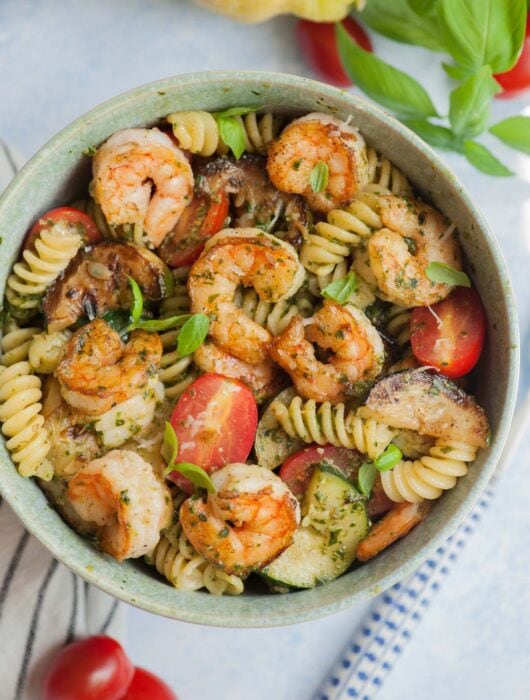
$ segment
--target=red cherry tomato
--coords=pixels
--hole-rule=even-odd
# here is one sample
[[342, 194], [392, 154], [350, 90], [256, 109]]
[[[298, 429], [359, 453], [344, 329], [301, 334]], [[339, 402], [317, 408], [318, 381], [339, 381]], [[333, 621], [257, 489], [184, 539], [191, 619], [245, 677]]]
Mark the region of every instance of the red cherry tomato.
[[161, 246], [159, 252], [162, 259], [171, 267], [178, 267], [192, 264], [200, 255], [207, 239], [222, 229], [228, 215], [229, 205], [229, 197], [223, 190], [211, 198], [201, 195], [196, 195], [190, 204], [184, 211], [173, 231], [168, 234]]
[[477, 291], [471, 288], [457, 287], [448, 298], [432, 306], [432, 314], [428, 307], [414, 308], [411, 319], [411, 344], [414, 355], [423, 365], [431, 365], [450, 378], [460, 377], [468, 373], [477, 363], [484, 345], [486, 329], [486, 321], [483, 306]]
[[[297, 33], [298, 41], [301, 51], [307, 62], [318, 75], [329, 83], [342, 87], [351, 86], [352, 82], [344, 69], [340, 60], [335, 37], [335, 25], [331, 23], [320, 23], [307, 20], [299, 20], [297, 27]], [[367, 51], [373, 51], [371, 42], [365, 31], [356, 21], [349, 17], [342, 22], [343, 26], [357, 43]]]
[[52, 662], [44, 682], [42, 700], [120, 700], [129, 686], [134, 674], [134, 667], [119, 643], [108, 636], [96, 636], [74, 642], [61, 649]]
[[528, 89], [530, 86], [530, 14], [527, 18], [526, 33], [523, 45], [522, 51], [517, 62], [513, 68], [506, 72], [494, 76], [503, 88], [503, 92], [498, 93], [495, 97], [502, 98], [508, 98], [516, 96]]
[[[205, 374], [193, 382], [180, 397], [171, 416], [171, 422], [179, 441], [178, 461], [196, 464], [210, 472], [230, 463], [245, 462], [252, 448], [257, 428], [258, 412], [256, 402], [250, 389], [241, 382], [216, 374]], [[189, 481], [174, 471], [169, 477], [185, 489], [191, 486]]]
[[27, 249], [32, 247], [36, 238], [43, 229], [51, 228], [56, 222], [64, 222], [76, 230], [81, 236], [85, 244], [98, 242], [101, 238], [100, 232], [92, 218], [83, 212], [73, 207], [61, 207], [49, 211], [39, 218], [34, 224], [26, 237], [24, 248]]
[[156, 676], [148, 671], [137, 666], [134, 670], [134, 675], [130, 685], [125, 694], [120, 700], [177, 700], [177, 697], [166, 683]]
[[303, 496], [311, 476], [313, 466], [325, 461], [344, 473], [347, 478], [356, 479], [357, 471], [362, 462], [357, 451], [342, 447], [312, 445], [297, 452], [289, 457], [282, 466], [278, 475], [286, 482], [293, 494], [299, 498]]

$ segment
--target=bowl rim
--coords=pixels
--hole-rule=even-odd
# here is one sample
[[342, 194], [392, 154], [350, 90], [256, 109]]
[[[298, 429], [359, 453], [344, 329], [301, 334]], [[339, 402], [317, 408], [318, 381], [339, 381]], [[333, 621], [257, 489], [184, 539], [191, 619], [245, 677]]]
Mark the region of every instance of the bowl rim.
[[[24, 188], [35, 172], [84, 127], [86, 120], [97, 116], [99, 120], [107, 118], [115, 111], [123, 110], [129, 102], [148, 98], [151, 93], [159, 93], [176, 85], [183, 91], [200, 83], [216, 85], [228, 82], [234, 84], [266, 83], [283, 88], [311, 90], [326, 98], [341, 99], [361, 113], [367, 113], [407, 140], [431, 162], [443, 179], [451, 181], [470, 211], [496, 261], [498, 271], [504, 282], [504, 303], [508, 312], [508, 325], [513, 352], [507, 376], [506, 403], [488, 458], [466, 498], [436, 534], [390, 573], [380, 578], [377, 583], [349, 595], [339, 595], [328, 604], [294, 605], [292, 611], [269, 612], [265, 619], [259, 605], [256, 613], [250, 607], [235, 620], [228, 603], [224, 610], [213, 613], [187, 606], [185, 594], [181, 605], [176, 607], [150, 600], [140, 600], [113, 580], [102, 580], [98, 574], [65, 554], [59, 538], [50, 542], [29, 514], [24, 511], [16, 496], [17, 488], [12, 488], [0, 477], [0, 492], [29, 531], [60, 561], [85, 580], [118, 599], [150, 612], [182, 621], [219, 627], [248, 628], [283, 626], [321, 618], [344, 610], [365, 601], [407, 577], [452, 534], [469, 513], [487, 485], [499, 461], [508, 433], [516, 403], [520, 361], [519, 329], [513, 291], [507, 266], [499, 244], [484, 216], [460, 180], [436, 152], [418, 136], [395, 118], [373, 103], [348, 91], [306, 78], [286, 73], [255, 71], [222, 70], [196, 72], [173, 76], [144, 84], [113, 97], [95, 106], [62, 129], [40, 148], [18, 173], [0, 198], [0, 222], [9, 200], [16, 197], [19, 189]], [[289, 593], [289, 598], [301, 598], [309, 590]]]

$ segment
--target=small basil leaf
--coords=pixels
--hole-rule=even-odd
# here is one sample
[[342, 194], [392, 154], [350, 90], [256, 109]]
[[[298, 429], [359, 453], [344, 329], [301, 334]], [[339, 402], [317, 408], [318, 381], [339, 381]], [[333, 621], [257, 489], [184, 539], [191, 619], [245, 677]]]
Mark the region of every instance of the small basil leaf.
[[227, 109], [223, 111], [213, 113], [214, 118], [222, 118], [238, 116], [242, 116], [260, 109], [260, 106], [244, 106], [242, 107], [232, 107]]
[[358, 285], [355, 273], [351, 272], [345, 277], [337, 280], [327, 285], [321, 293], [323, 297], [327, 298], [340, 304], [345, 304], [349, 298], [356, 290]]
[[243, 125], [233, 117], [219, 117], [217, 120], [220, 135], [223, 141], [230, 149], [238, 161], [244, 152], [246, 147], [246, 139]]
[[494, 125], [490, 128], [490, 132], [498, 138], [504, 143], [509, 146], [530, 155], [530, 116], [515, 116], [506, 119]]
[[191, 318], [191, 314], [185, 314], [178, 316], [174, 316], [163, 319], [145, 320], [139, 320], [138, 322], [130, 324], [127, 330], [141, 329], [150, 332], [158, 332], [167, 330], [181, 326], [189, 319]]
[[369, 462], [361, 465], [358, 475], [358, 488], [360, 492], [368, 498], [370, 497], [375, 480], [377, 472], [376, 468], [373, 462]]
[[161, 454], [169, 468], [173, 466], [178, 454], [179, 445], [176, 433], [172, 425], [166, 420], [164, 429], [163, 442], [161, 448]]
[[191, 354], [201, 346], [205, 339], [208, 333], [210, 321], [206, 315], [198, 313], [191, 316], [185, 323], [179, 333], [177, 349], [179, 356], [183, 357]]
[[505, 177], [513, 176], [515, 174], [501, 163], [486, 147], [479, 143], [469, 140], [464, 142], [464, 154], [470, 163], [479, 170], [492, 176]]
[[181, 474], [192, 482], [196, 486], [200, 488], [205, 488], [210, 493], [215, 493], [216, 490], [207, 472], [199, 466], [188, 462], [180, 462], [173, 465], [171, 471], [175, 471]]
[[143, 307], [143, 298], [141, 290], [137, 282], [131, 277], [127, 276], [128, 281], [131, 288], [133, 297], [132, 302], [130, 313], [131, 318], [133, 323], [137, 323], [142, 315]]
[[374, 460], [374, 465], [377, 470], [381, 472], [390, 470], [398, 464], [402, 460], [403, 456], [401, 450], [395, 445], [391, 443], [381, 455]]
[[486, 129], [490, 119], [490, 107], [493, 96], [500, 90], [500, 86], [493, 77], [491, 66], [484, 66], [472, 75], [460, 86], [451, 92], [449, 117], [454, 133], [458, 136], [470, 137], [478, 135]]
[[364, 23], [377, 32], [396, 41], [424, 46], [434, 51], [444, 52], [444, 46], [439, 33], [436, 14], [436, 3], [431, 0], [370, 0], [358, 16]]
[[450, 286], [456, 286], [471, 287], [471, 283], [468, 275], [464, 272], [453, 268], [445, 263], [435, 262], [430, 262], [426, 269], [426, 276], [433, 282], [446, 284]]
[[403, 72], [389, 65], [369, 52], [359, 47], [340, 23], [336, 25], [337, 45], [342, 63], [346, 71], [356, 85], [370, 97], [393, 111], [400, 116], [413, 118], [420, 117], [438, 116], [435, 108], [429, 96], [425, 90], [415, 79]]
[[459, 141], [449, 128], [434, 124], [426, 120], [417, 119], [415, 120], [405, 120], [404, 123], [417, 134], [427, 142], [433, 146], [443, 149], [457, 151], [461, 151], [462, 147]]
[[318, 161], [313, 168], [309, 176], [309, 182], [313, 192], [318, 193], [325, 191], [329, 178], [329, 166], [324, 162]]
[[520, 52], [525, 33], [526, 19], [526, 0], [439, 0], [437, 4], [440, 38], [446, 49], [457, 63], [462, 66], [477, 69], [485, 65], [490, 65], [494, 73], [500, 73], [508, 70], [515, 64]]

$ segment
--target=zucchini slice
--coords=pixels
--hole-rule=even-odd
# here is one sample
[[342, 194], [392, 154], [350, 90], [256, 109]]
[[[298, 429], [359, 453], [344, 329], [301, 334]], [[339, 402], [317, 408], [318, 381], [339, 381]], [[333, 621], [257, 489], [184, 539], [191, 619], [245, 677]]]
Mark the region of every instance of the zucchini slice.
[[311, 588], [334, 579], [346, 571], [354, 561], [358, 543], [366, 536], [370, 525], [364, 502], [353, 484], [344, 477], [341, 473], [324, 463], [315, 468], [304, 498], [302, 523], [295, 534], [293, 543], [278, 557], [261, 570], [261, 575], [275, 585], [293, 588]]

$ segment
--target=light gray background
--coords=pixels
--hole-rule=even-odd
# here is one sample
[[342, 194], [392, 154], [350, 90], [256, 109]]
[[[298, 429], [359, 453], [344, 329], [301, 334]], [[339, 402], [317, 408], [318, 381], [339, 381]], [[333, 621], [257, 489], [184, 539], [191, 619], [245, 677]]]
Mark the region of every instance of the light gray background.
[[[63, 126], [98, 103], [139, 84], [175, 74], [207, 69], [261, 69], [311, 75], [296, 50], [293, 19], [278, 19], [261, 26], [245, 27], [195, 8], [181, 0], [0, 0], [0, 137], [28, 157]], [[530, 697], [530, 554], [529, 461], [527, 447], [504, 475], [493, 504], [382, 691], [377, 700], [423, 699], [522, 700]], [[129, 612], [129, 651], [136, 662], [157, 672], [173, 686], [181, 700], [245, 699], [304, 700], [309, 699], [365, 611], [359, 607], [321, 621], [275, 630], [224, 630], [199, 627], [162, 619], [131, 608]], [[530, 160], [496, 144], [496, 151], [520, 176], [515, 179], [493, 179], [479, 174], [457, 156], [443, 155], [458, 172], [490, 220], [502, 244], [512, 274], [520, 312], [526, 370], [522, 383], [528, 387], [528, 340], [530, 321]], [[417, 76], [445, 110], [442, 98], [446, 84], [437, 58], [424, 51], [375, 39], [379, 54]], [[529, 98], [495, 103], [494, 113], [499, 118], [524, 110], [530, 115]]]

